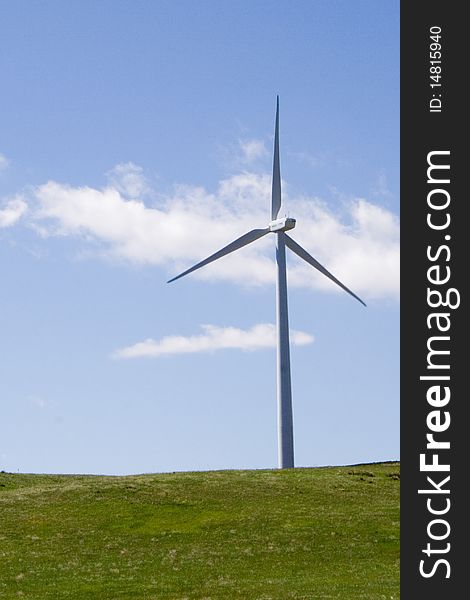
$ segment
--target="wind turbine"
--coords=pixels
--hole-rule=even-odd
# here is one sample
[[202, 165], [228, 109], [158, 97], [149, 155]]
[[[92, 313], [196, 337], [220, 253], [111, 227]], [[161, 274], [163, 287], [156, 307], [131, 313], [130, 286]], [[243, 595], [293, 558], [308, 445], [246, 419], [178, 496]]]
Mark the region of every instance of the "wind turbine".
[[281, 186], [279, 148], [279, 96], [277, 96], [276, 107], [272, 191], [271, 221], [265, 229], [254, 229], [243, 235], [220, 250], [168, 281], [167, 283], [174, 281], [212, 262], [253, 242], [270, 233], [276, 233], [277, 294], [276, 299], [277, 335], [277, 396], [278, 418], [278, 468], [294, 468], [293, 424], [290, 363], [289, 334], [286, 265], [286, 246], [301, 258], [335, 283], [365, 306], [363, 301], [332, 274], [285, 232], [295, 227], [296, 220], [289, 217], [277, 218], [281, 205]]

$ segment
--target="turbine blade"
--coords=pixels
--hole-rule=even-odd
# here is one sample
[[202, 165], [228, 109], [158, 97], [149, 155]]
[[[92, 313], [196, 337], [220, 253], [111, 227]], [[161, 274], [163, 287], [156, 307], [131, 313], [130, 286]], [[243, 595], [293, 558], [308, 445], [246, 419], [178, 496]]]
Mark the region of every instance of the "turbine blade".
[[324, 267], [304, 249], [285, 233], [285, 243], [292, 251], [327, 277], [338, 285], [365, 306], [367, 305], [362, 300], [348, 288], [335, 277]]
[[244, 246], [253, 242], [270, 232], [269, 228], [263, 229], [254, 229], [240, 237], [217, 252], [183, 272], [177, 276], [166, 282], [169, 283], [178, 279], [212, 262], [230, 253], [243, 247]]
[[280, 170], [279, 147], [279, 96], [277, 96], [275, 127], [274, 153], [273, 164], [272, 189], [272, 212], [271, 216], [272, 220], [276, 219], [281, 206], [281, 185]]

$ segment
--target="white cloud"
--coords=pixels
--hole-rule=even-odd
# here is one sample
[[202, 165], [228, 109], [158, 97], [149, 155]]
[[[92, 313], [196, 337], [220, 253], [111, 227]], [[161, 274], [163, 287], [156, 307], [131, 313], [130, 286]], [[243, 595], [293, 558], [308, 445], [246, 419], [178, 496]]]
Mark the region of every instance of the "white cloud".
[[4, 228], [9, 227], [16, 223], [25, 213], [28, 207], [27, 204], [22, 197], [17, 196], [9, 200], [5, 203], [3, 208], [0, 208], [0, 228]]
[[[203, 188], [187, 185], [177, 186], [155, 206], [149, 207], [141, 200], [127, 197], [115, 186], [98, 189], [87, 187], [74, 187], [51, 181], [34, 189], [35, 206], [32, 219], [36, 226], [49, 235], [75, 236], [86, 241], [98, 242], [100, 254], [116, 259], [163, 266], [169, 276], [174, 275], [216, 251], [249, 230], [266, 226], [269, 219], [271, 180], [270, 175], [245, 172], [221, 181], [213, 194]], [[289, 197], [287, 186], [283, 183], [285, 206], [289, 208], [289, 214], [297, 219], [297, 228], [290, 234], [310, 253], [349, 287], [366, 299], [390, 296], [397, 298], [399, 293], [399, 225], [397, 217], [388, 210], [363, 199], [357, 199], [344, 203], [341, 215], [331, 211], [320, 199], [313, 197]], [[207, 280], [226, 280], [246, 285], [260, 285], [273, 282], [275, 277], [273, 236], [266, 237], [198, 271], [189, 276]], [[310, 266], [293, 257], [289, 269], [289, 285], [331, 291], [341, 291]]]
[[316, 156], [306, 152], [290, 152], [291, 156], [313, 168], [317, 168], [324, 165], [325, 161], [323, 157]]
[[6, 156], [1, 153], [0, 154], [0, 172], [4, 171], [5, 170], [9, 167], [10, 163]]
[[149, 190], [149, 185], [143, 173], [143, 168], [131, 162], [116, 165], [112, 170], [106, 173], [112, 187], [120, 192], [124, 196], [130, 198], [137, 198], [146, 194]]
[[40, 396], [32, 395], [28, 397], [30, 401], [36, 408], [43, 409], [47, 407], [49, 403]]
[[372, 192], [374, 196], [381, 198], [387, 199], [393, 197], [393, 193], [389, 190], [387, 178], [385, 171], [381, 170], [377, 176], [376, 181], [372, 188]]
[[[397, 217], [387, 210], [362, 199], [356, 199], [346, 205], [347, 214], [345, 219], [341, 220], [321, 204], [316, 206], [308, 201], [302, 207], [305, 211], [300, 222], [298, 230], [293, 237], [343, 282], [359, 295], [364, 294], [366, 299], [389, 296], [399, 298], [399, 223]], [[321, 275], [313, 270], [299, 259], [289, 272], [290, 284], [302, 286], [305, 281], [311, 282], [314, 287], [338, 291], [337, 286]]]
[[267, 156], [268, 154], [265, 144], [263, 140], [255, 139], [251, 139], [249, 140], [239, 140], [239, 146], [242, 153], [241, 160], [244, 164], [250, 164], [254, 162]]
[[[276, 327], [271, 324], [258, 324], [247, 330], [231, 327], [219, 327], [212, 325], [202, 325], [203, 334], [186, 337], [182, 336], [170, 336], [157, 340], [149, 339], [118, 350], [113, 353], [113, 357], [122, 359], [148, 357], [157, 357], [168, 355], [204, 352], [225, 349], [238, 349], [249, 351], [276, 347]], [[299, 331], [291, 330], [290, 337], [292, 345], [304, 345], [312, 343], [314, 338], [310, 334]]]

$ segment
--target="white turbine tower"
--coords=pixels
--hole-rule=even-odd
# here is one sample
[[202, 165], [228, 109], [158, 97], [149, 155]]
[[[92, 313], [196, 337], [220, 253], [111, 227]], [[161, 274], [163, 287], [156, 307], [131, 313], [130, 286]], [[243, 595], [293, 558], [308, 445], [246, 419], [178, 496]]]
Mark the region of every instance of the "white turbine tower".
[[276, 233], [277, 295], [277, 395], [278, 417], [278, 468], [294, 468], [293, 422], [291, 387], [287, 288], [285, 246], [342, 288], [365, 306], [364, 302], [335, 277], [303, 248], [287, 235], [286, 231], [294, 228], [296, 223], [295, 219], [287, 217], [277, 219], [281, 204], [281, 187], [279, 149], [279, 97], [277, 97], [273, 164], [271, 220], [267, 228], [261, 229], [253, 229], [215, 253], [167, 282], [172, 282], [270, 233]]

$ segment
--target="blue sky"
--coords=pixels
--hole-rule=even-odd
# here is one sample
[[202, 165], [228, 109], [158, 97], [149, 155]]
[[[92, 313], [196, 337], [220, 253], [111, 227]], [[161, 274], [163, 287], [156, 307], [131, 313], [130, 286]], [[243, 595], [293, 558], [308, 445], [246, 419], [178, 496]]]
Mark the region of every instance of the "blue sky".
[[281, 212], [299, 220], [292, 236], [368, 303], [367, 309], [292, 256], [288, 257], [296, 463], [299, 467], [399, 459], [399, 3], [372, 0], [299, 2], [76, 1], [2, 2], [0, 68], [3, 89], [0, 102], [0, 401], [1, 405], [0, 468], [10, 471], [120, 473], [277, 466], [274, 324], [275, 304], [273, 235], [168, 286], [165, 281], [254, 227], [266, 227], [270, 211], [270, 182], [276, 93], [281, 97], [281, 167], [284, 203]]

